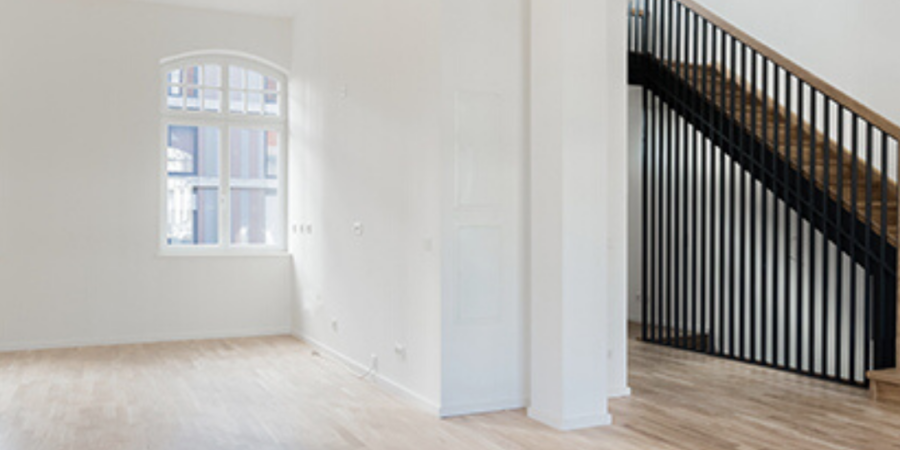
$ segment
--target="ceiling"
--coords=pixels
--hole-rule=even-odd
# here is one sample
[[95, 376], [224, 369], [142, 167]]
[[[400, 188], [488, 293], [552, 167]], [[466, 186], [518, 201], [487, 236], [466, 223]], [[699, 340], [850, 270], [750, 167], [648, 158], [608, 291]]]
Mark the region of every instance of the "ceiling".
[[131, 0], [148, 3], [172, 5], [204, 9], [213, 10], [277, 17], [293, 17], [296, 13], [303, 0]]

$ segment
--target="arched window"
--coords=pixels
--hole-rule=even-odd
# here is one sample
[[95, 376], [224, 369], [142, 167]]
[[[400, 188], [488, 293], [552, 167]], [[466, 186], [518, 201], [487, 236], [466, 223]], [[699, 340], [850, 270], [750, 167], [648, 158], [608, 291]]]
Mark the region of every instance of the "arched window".
[[286, 81], [284, 71], [257, 59], [229, 54], [198, 54], [168, 59], [162, 62], [163, 170], [165, 177], [162, 247], [166, 251], [195, 253], [199, 250], [230, 252], [253, 251], [279, 251], [285, 249], [285, 167]]

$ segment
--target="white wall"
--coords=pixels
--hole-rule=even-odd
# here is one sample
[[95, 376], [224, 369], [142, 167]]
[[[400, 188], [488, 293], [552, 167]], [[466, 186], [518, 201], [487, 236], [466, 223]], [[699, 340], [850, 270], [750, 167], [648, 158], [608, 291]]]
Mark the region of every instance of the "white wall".
[[[372, 355], [378, 355], [378, 381], [408, 395], [433, 412], [445, 416], [525, 406], [527, 392], [523, 281], [524, 258], [522, 165], [525, 135], [525, 4], [520, 0], [415, 1], [395, 0], [372, 3], [307, 1], [295, 21], [292, 111], [292, 221], [304, 231], [294, 236], [296, 302], [293, 309], [296, 334], [337, 354], [358, 367], [368, 367]], [[352, 231], [358, 221], [365, 228], [361, 237]]]
[[166, 258], [157, 256], [159, 238], [160, 178], [159, 60], [167, 56], [202, 49], [230, 49], [251, 53], [288, 67], [291, 56], [290, 22], [110, 0], [33, 0], [0, 2], [0, 349], [284, 332], [289, 330], [290, 260], [285, 257], [253, 258]]
[[443, 178], [442, 185], [442, 274], [443, 286], [442, 331], [442, 415], [455, 415], [525, 407], [527, 402], [524, 282], [523, 271], [527, 264], [524, 251], [523, 212], [525, 198], [523, 160], [525, 156], [526, 112], [526, 1], [520, 0], [444, 0], [442, 23], [443, 36], [442, 153]]
[[[372, 353], [377, 355], [380, 380], [413, 396], [436, 414], [441, 400], [441, 221], [441, 3], [437, 1], [405, 0], [362, 2], [351, 0], [307, 1], [295, 21], [293, 72], [292, 76], [291, 223], [312, 225], [312, 234], [296, 234], [292, 247], [295, 263], [295, 333], [368, 367]], [[363, 224], [364, 235], [356, 235], [352, 229], [355, 222]], [[406, 348], [405, 355], [394, 353], [397, 342]]]
[[900, 3], [889, 0], [864, 1], [860, 0], [756, 0], [751, 2], [728, 0], [697, 0], [703, 5], [757, 39], [776, 50], [896, 123], [900, 123], [900, 91], [895, 80], [900, 72], [900, 59], [892, 56], [894, 43], [900, 41], [900, 29], [896, 25], [896, 18], [900, 16]]

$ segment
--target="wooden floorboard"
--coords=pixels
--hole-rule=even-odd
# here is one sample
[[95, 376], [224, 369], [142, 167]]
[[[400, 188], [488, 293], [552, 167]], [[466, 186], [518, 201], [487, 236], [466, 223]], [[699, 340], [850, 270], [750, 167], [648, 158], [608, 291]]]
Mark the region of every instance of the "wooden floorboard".
[[0, 354], [0, 450], [123, 450], [408, 449], [614, 449], [618, 450], [715, 449], [900, 449], [900, 407], [872, 403], [864, 390], [635, 341], [630, 343], [632, 397], [611, 401], [614, 426], [571, 433], [560, 433], [530, 421], [521, 410], [440, 421], [356, 377], [335, 361], [313, 355], [311, 347], [290, 337], [274, 337]]

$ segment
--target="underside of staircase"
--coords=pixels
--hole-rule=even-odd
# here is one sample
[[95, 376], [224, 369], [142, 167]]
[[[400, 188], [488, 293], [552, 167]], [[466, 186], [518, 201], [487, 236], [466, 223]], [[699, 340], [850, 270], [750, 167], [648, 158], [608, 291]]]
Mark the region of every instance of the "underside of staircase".
[[[872, 289], [884, 304], [865, 304], [871, 315], [872, 364], [867, 374], [875, 399], [900, 403], [900, 370], [895, 369], [898, 355], [897, 271], [898, 234], [900, 230], [900, 196], [896, 173], [889, 173], [888, 152], [896, 152], [897, 127], [858, 104], [806, 72], [785, 62], [784, 58], [690, 0], [643, 0], [634, 5], [631, 15], [634, 33], [629, 72], [630, 84], [641, 86], [708, 140], [843, 253], [856, 264], [873, 274]], [[716, 30], [732, 38], [730, 52], [743, 51], [736, 66], [728, 67], [724, 49], [716, 62]], [[769, 86], [771, 76], [757, 67], [757, 61], [769, 64], [788, 73], [787, 82]], [[713, 29], [712, 57], [707, 56], [708, 45], [700, 39]], [[716, 354], [715, 345], [691, 346], [691, 350]], [[665, 25], [666, 16], [682, 21], [674, 25]], [[675, 341], [661, 339], [659, 344], [679, 346]], [[845, 116], [865, 125], [843, 123]], [[791, 102], [791, 88], [800, 100]], [[687, 327], [676, 319], [674, 329]], [[803, 100], [804, 93], [813, 96], [813, 101]], [[705, 329], [693, 333], [707, 338]], [[684, 25], [684, 43], [678, 36]], [[676, 334], [689, 336], [693, 334], [676, 330]], [[689, 43], [691, 32], [697, 45]]]

